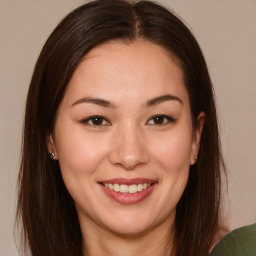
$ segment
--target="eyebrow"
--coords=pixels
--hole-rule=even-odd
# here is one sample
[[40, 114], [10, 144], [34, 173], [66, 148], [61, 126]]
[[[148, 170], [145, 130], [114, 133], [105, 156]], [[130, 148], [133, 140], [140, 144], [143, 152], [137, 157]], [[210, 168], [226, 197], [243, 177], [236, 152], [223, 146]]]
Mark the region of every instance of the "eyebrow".
[[85, 97], [83, 98], [82, 98], [76, 101], [72, 104], [72, 107], [78, 104], [85, 103], [90, 103], [104, 107], [109, 108], [116, 108], [116, 106], [108, 101], [103, 99], [97, 98]]
[[[106, 100], [98, 98], [84, 97], [74, 102], [71, 106], [72, 107], [78, 104], [85, 103], [89, 103], [101, 106], [107, 108], [117, 108], [117, 106], [110, 102]], [[168, 101], [176, 101], [182, 104], [183, 104], [182, 100], [176, 96], [168, 94], [166, 95], [165, 95], [153, 98], [154, 99], [147, 100], [145, 107], [149, 107]]]
[[183, 104], [182, 100], [178, 97], [173, 95], [168, 94], [166, 95], [165, 95], [151, 99], [146, 102], [146, 107], [149, 107], [162, 103], [162, 102], [171, 101], [173, 100], [178, 102], [182, 104]]

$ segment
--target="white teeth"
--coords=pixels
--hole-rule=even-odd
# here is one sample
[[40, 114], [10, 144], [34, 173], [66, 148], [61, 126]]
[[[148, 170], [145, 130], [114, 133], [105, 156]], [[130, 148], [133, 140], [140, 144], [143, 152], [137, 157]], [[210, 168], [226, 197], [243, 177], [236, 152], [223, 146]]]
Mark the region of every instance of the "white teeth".
[[140, 192], [145, 189], [151, 186], [151, 183], [138, 184], [134, 184], [127, 186], [129, 185], [121, 184], [103, 183], [103, 185], [107, 188], [111, 190], [114, 190], [115, 192], [126, 193], [134, 194], [135, 193]]
[[113, 189], [114, 191], [119, 192], [119, 184], [114, 184]]
[[129, 191], [128, 185], [121, 184], [120, 187], [120, 192], [123, 193], [128, 193]]
[[134, 184], [132, 185], [130, 185], [129, 188], [129, 193], [137, 193], [138, 191], [138, 186]]

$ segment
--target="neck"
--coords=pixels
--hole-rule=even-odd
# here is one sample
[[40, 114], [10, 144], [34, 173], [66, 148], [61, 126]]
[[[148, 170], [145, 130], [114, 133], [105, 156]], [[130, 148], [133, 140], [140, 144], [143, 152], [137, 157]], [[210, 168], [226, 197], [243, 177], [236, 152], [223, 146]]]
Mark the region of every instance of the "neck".
[[110, 231], [103, 229], [99, 232], [95, 232], [95, 229], [91, 229], [88, 225], [85, 229], [82, 229], [83, 239], [83, 256], [124, 256], [144, 256], [149, 255], [168, 256], [172, 255], [172, 245], [173, 237], [171, 234], [173, 233], [171, 227], [166, 227], [166, 222], [164, 227], [159, 227], [153, 230], [149, 230], [149, 231], [142, 234], [132, 235], [124, 235], [116, 234]]

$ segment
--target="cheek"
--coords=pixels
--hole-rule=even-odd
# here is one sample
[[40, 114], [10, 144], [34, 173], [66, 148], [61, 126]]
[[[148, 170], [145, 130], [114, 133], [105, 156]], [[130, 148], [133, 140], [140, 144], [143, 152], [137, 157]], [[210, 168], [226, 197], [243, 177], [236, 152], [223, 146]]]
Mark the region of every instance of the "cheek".
[[175, 208], [180, 199], [183, 193], [186, 186], [188, 180], [189, 172], [191, 149], [191, 130], [185, 128], [185, 129], [174, 130], [160, 136], [157, 141], [154, 142], [154, 146], [151, 151], [151, 155], [154, 156], [155, 161], [156, 169], [161, 170], [160, 182], [161, 186], [161, 197], [158, 198], [157, 206], [161, 208], [161, 216], [168, 216], [171, 210], [172, 212]]
[[191, 149], [191, 135], [190, 137], [191, 132], [187, 130], [176, 132], [174, 131], [167, 134], [162, 135], [158, 140], [154, 142], [154, 147], [151, 147], [152, 149], [151, 153], [162, 167], [168, 172], [172, 170], [174, 171], [176, 170], [178, 171], [184, 168], [189, 167], [190, 163]]
[[58, 135], [56, 139], [57, 143], [56, 147], [61, 170], [64, 180], [66, 176], [69, 178], [73, 177], [75, 178], [90, 177], [101, 163], [105, 155], [106, 149], [102, 147], [101, 142], [97, 140], [96, 136], [91, 136], [87, 134], [79, 129], [74, 130], [66, 128], [68, 129], [62, 130]]

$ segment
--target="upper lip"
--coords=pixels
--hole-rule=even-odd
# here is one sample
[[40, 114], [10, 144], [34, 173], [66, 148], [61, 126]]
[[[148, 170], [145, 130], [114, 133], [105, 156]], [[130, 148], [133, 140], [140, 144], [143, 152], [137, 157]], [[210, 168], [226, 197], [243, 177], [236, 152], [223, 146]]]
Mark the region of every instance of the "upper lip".
[[104, 183], [121, 184], [127, 185], [138, 184], [150, 183], [154, 183], [158, 182], [155, 180], [144, 178], [134, 178], [130, 179], [124, 178], [112, 178], [114, 179], [102, 180], [98, 182], [100, 183]]

